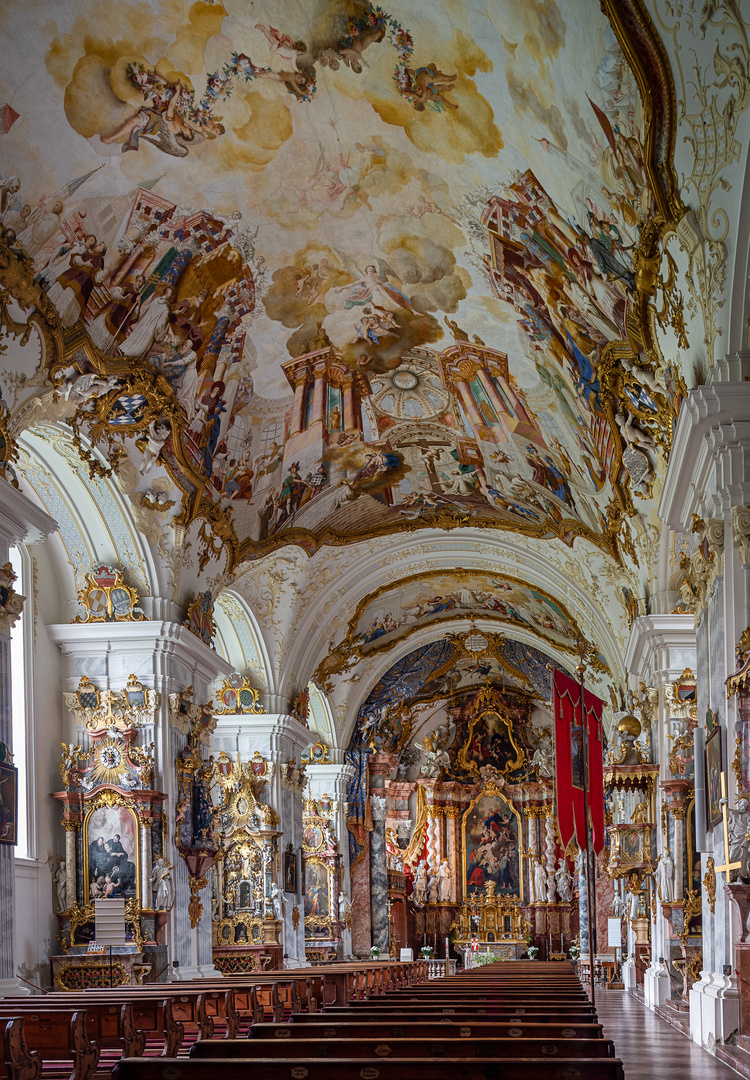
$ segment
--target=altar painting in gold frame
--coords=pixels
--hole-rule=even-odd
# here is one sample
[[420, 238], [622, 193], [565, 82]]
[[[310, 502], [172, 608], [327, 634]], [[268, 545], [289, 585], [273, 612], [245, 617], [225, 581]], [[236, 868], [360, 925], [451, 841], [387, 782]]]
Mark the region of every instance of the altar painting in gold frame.
[[493, 705], [478, 712], [470, 718], [466, 738], [457, 755], [458, 766], [478, 775], [481, 768], [490, 765], [502, 773], [511, 772], [522, 767], [525, 760], [524, 750], [518, 746], [514, 738], [512, 721], [497, 707]]
[[327, 938], [332, 936], [332, 918], [331, 907], [333, 891], [333, 871], [327, 862], [315, 856], [306, 856], [304, 860], [304, 901], [305, 939]]
[[121, 797], [106, 790], [87, 811], [83, 825], [83, 848], [84, 878], [87, 903], [100, 898], [123, 898], [141, 904], [140, 885], [141, 874], [140, 859], [140, 830], [137, 814]]
[[524, 855], [522, 823], [518, 811], [493, 782], [485, 785], [469, 806], [462, 818], [462, 874], [464, 895], [468, 897], [485, 894], [489, 881], [495, 884], [495, 897], [524, 899], [522, 860]]

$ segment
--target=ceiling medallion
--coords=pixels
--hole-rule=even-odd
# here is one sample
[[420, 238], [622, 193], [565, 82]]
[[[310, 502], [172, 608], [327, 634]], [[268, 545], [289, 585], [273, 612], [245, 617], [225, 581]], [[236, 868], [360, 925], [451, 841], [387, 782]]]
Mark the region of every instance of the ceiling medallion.
[[392, 374], [392, 382], [395, 387], [400, 390], [408, 390], [415, 389], [419, 384], [419, 378], [414, 372], [407, 370], [398, 370]]

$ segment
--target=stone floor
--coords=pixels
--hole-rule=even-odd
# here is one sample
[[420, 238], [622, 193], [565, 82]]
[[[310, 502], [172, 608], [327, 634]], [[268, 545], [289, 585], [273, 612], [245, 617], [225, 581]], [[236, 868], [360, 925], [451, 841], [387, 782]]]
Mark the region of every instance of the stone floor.
[[627, 992], [596, 988], [596, 1006], [605, 1037], [614, 1040], [617, 1055], [623, 1062], [626, 1080], [737, 1080], [737, 1073], [690, 1040], [667, 1022], [647, 1009]]

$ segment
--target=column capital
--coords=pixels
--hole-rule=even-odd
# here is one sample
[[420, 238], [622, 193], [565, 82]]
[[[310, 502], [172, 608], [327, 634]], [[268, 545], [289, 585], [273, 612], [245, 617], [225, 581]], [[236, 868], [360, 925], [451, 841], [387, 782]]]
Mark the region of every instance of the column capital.
[[[50, 638], [58, 644], [64, 655], [72, 661], [69, 675], [70, 689], [76, 689], [82, 662], [96, 660], [102, 676], [124, 684], [136, 663], [136, 673], [145, 685], [152, 684], [156, 678], [172, 675], [172, 666], [177, 665], [186, 670], [188, 681], [197, 684], [209, 684], [219, 677], [231, 675], [233, 666], [179, 623], [156, 620], [145, 620], [141, 622], [54, 624], [47, 627]], [[144, 657], [151, 654], [151, 671], [144, 671]]]
[[750, 504], [750, 419], [741, 419], [750, 416], [750, 383], [744, 382], [717, 382], [691, 390], [682, 405], [658, 512], [661, 519], [675, 530], [689, 532], [694, 513], [701, 518], [720, 518], [732, 507]]
[[383, 795], [373, 794], [369, 797], [373, 821], [381, 823], [386, 821], [388, 809], [388, 798]]
[[0, 479], [0, 541], [4, 541], [11, 546], [19, 542], [27, 541], [36, 543], [42, 541], [50, 534], [57, 530], [57, 523], [34, 502], [4, 479]]
[[655, 682], [659, 684], [677, 679], [687, 667], [696, 668], [696, 636], [693, 614], [642, 615], [633, 621], [625, 657], [625, 668], [638, 677], [645, 678], [648, 672], [652, 670]]
[[262, 741], [267, 748], [264, 752], [270, 756], [271, 760], [286, 762], [290, 753], [298, 754], [316, 740], [314, 734], [294, 717], [285, 713], [262, 713], [260, 714], [231, 714], [218, 717], [215, 734], [235, 733], [240, 724], [243, 736], [249, 736], [256, 742]]

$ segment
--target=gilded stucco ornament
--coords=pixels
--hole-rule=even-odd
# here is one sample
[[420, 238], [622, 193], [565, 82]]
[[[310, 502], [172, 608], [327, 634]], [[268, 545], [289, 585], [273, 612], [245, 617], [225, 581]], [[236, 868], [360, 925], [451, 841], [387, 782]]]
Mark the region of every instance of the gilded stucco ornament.
[[259, 703], [260, 691], [253, 687], [248, 676], [235, 673], [224, 680], [215, 692], [215, 696], [221, 704], [216, 708], [216, 715], [260, 714], [266, 712]]
[[70, 622], [79, 623], [141, 621], [146, 619], [145, 614], [138, 605], [139, 595], [136, 589], [126, 584], [122, 570], [99, 564], [85, 575], [86, 586], [77, 593], [78, 602], [84, 609], [84, 615], [78, 615]]
[[0, 632], [8, 637], [22, 612], [24, 603], [26, 598], [14, 590], [13, 586], [17, 579], [16, 575], [10, 562], [0, 567]]
[[155, 714], [160, 698], [159, 693], [143, 685], [132, 673], [122, 690], [100, 690], [86, 675], [82, 676], [77, 690], [72, 693], [64, 693], [63, 697], [66, 707], [75, 716], [76, 724], [90, 731], [111, 727], [122, 729], [154, 723]]

